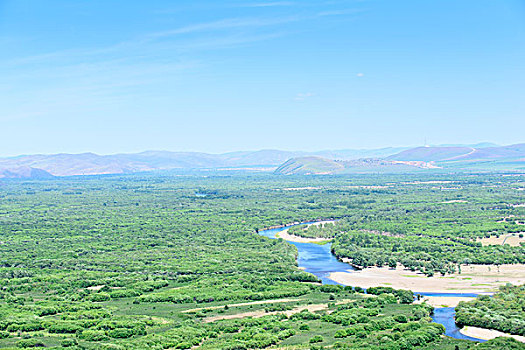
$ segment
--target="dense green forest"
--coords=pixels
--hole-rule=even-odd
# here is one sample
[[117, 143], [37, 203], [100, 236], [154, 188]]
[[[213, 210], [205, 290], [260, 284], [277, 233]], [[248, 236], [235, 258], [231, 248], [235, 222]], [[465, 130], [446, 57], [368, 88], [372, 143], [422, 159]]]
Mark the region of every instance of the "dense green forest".
[[[354, 349], [473, 349], [475, 343], [442, 337], [443, 327], [431, 322], [429, 306], [407, 303], [408, 292], [381, 290], [364, 295], [348, 287], [320, 286], [316, 277], [297, 268], [295, 247], [281, 239], [273, 240], [257, 235], [257, 231], [270, 226], [313, 220], [335, 218], [346, 231], [335, 234], [334, 250], [343, 256], [352, 254], [352, 237], [369, 237], [364, 249], [374, 253], [367, 264], [377, 264], [382, 255], [386, 261], [402, 257], [393, 250], [409, 252], [415, 268], [437, 271], [467, 259], [472, 263], [523, 262], [523, 247], [483, 247], [475, 241], [476, 237], [520, 231], [514, 222], [499, 222], [506, 217], [525, 218], [524, 208], [513, 206], [523, 200], [524, 181], [519, 177], [504, 177], [495, 175], [367, 176], [322, 177], [137, 175], [133, 176], [109, 176], [33, 181], [0, 181], [0, 348], [63, 347], [86, 349], [182, 349], [196, 347], [207, 349], [242, 349], [263, 348], [312, 349], [331, 348]], [[453, 250], [443, 243], [439, 253], [433, 251], [439, 242], [452, 242]], [[511, 340], [497, 340], [510, 348], [520, 347]], [[334, 231], [334, 224], [323, 229]], [[384, 253], [376, 245], [383, 244]]]
[[456, 308], [456, 322], [461, 325], [474, 326], [498, 330], [507, 333], [521, 335], [525, 335], [525, 285], [517, 286], [508, 285], [501, 287], [499, 292], [492, 297], [485, 295], [478, 296], [475, 301], [467, 302], [461, 302]]
[[[503, 245], [492, 245], [484, 246], [477, 239], [506, 234], [523, 237], [523, 227], [521, 221], [525, 214], [524, 208], [511, 206], [523, 200], [515, 190], [500, 183], [496, 192], [492, 187], [489, 191], [476, 186], [464, 186], [455, 189], [456, 195], [449, 196], [447, 200], [435, 198], [435, 189], [431, 191], [424, 187], [416, 187], [412, 196], [402, 197], [390, 197], [390, 202], [379, 203], [374, 200], [374, 205], [353, 208], [351, 212], [338, 221], [317, 226], [297, 226], [289, 229], [289, 233], [300, 237], [333, 239], [332, 251], [339, 257], [351, 259], [354, 265], [362, 267], [377, 266], [387, 266], [394, 267], [400, 264], [413, 271], [418, 270], [430, 276], [436, 273], [444, 274], [457, 272], [462, 264], [525, 264], [525, 240], [519, 246]], [[506, 221], [502, 218], [513, 218]]]

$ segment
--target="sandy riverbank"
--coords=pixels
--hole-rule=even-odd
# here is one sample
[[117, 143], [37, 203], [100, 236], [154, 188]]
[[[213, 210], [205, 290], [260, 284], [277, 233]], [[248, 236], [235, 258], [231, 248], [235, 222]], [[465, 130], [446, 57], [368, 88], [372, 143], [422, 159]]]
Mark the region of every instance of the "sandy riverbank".
[[430, 296], [426, 296], [415, 302], [415, 304], [419, 304], [425, 302], [430, 305], [434, 307], [455, 307], [462, 301], [470, 301], [476, 299], [472, 297], [444, 297]]
[[420, 273], [410, 271], [402, 268], [392, 269], [385, 267], [380, 268], [376, 267], [368, 268], [359, 271], [339, 272], [335, 272], [330, 274], [329, 278], [342, 284], [367, 288], [381, 286], [386, 286], [398, 289], [407, 289], [419, 292], [440, 293], [484, 293], [496, 291], [498, 287], [507, 283], [511, 283], [516, 285], [525, 283], [525, 265], [521, 264], [515, 264], [513, 265], [502, 265], [498, 267], [493, 265], [474, 265], [462, 266], [462, 273], [443, 276], [427, 277]]
[[476, 338], [481, 339], [488, 340], [493, 339], [497, 337], [511, 337], [521, 342], [525, 342], [525, 337], [523, 336], [509, 334], [505, 333], [495, 330], [480, 328], [478, 327], [466, 326], [460, 330], [461, 333], [467, 336]]
[[[288, 229], [287, 229], [280, 232], [276, 235], [276, 238], [281, 238], [287, 241], [303, 243], [316, 243], [329, 241], [332, 239], [326, 238], [306, 238], [289, 234], [288, 233]], [[306, 225], [308, 226], [312, 226], [313, 225], [318, 226], [322, 224], [330, 223], [334, 223], [336, 221], [332, 220], [328, 220], [326, 221], [322, 221]]]

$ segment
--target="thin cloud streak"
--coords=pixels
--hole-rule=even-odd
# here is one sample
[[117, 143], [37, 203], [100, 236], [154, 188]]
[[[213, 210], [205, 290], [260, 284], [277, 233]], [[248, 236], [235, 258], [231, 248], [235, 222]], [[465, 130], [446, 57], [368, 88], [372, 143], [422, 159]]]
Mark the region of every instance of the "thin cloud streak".
[[316, 14], [320, 17], [331, 16], [337, 16], [348, 15], [366, 12], [366, 10], [364, 9], [347, 9], [343, 10], [323, 11]]
[[270, 19], [254, 18], [233, 18], [210, 22], [192, 25], [172, 30], [161, 32], [152, 33], [145, 36], [144, 39], [154, 39], [179, 35], [182, 34], [189, 34], [197, 32], [201, 32], [250, 27], [254, 27], [256, 28], [290, 23], [299, 21], [302, 19], [296, 15], [291, 17]]
[[294, 100], [298, 101], [302, 101], [313, 96], [315, 96], [315, 94], [311, 92], [308, 92], [304, 93], [299, 93], [295, 96]]
[[4, 61], [3, 64], [12, 65], [19, 65], [37, 63], [41, 61], [53, 60], [61, 58], [79, 58], [88, 59], [88, 56], [92, 56], [116, 53], [122, 50], [137, 48], [154, 42], [160, 40], [180, 36], [186, 34], [190, 34], [202, 32], [210, 32], [222, 30], [245, 28], [256, 28], [269, 27], [304, 21], [313, 20], [323, 17], [354, 14], [360, 12], [359, 10], [347, 10], [343, 11], [327, 11], [318, 13], [313, 15], [301, 16], [297, 15], [279, 18], [231, 18], [185, 26], [171, 30], [155, 32], [136, 37], [132, 39], [123, 41], [109, 46], [97, 48], [71, 49], [67, 49], [54, 52], [46, 53]]
[[[175, 79], [184, 71], [194, 70], [207, 63], [194, 58], [180, 59], [190, 53], [206, 50], [230, 49], [257, 42], [270, 40], [288, 35], [293, 31], [283, 25], [305, 21], [311, 21], [327, 16], [341, 14], [340, 13], [316, 13], [308, 15], [292, 15], [278, 18], [260, 17], [229, 18], [184, 26], [171, 30], [154, 32], [142, 35], [104, 47], [66, 49], [57, 51], [3, 61], [3, 78], [6, 88], [0, 87], [6, 100], [10, 100], [11, 108], [0, 119], [4, 121], [40, 117], [66, 110], [91, 109], [96, 103], [100, 106], [124, 99], [128, 99], [136, 94], [136, 90]], [[21, 80], [29, 87], [17, 103], [12, 104], [17, 93], [8, 87]], [[294, 100], [300, 101], [312, 97], [312, 92], [296, 94]], [[269, 6], [283, 6], [292, 2], [264, 3]], [[238, 29], [251, 29], [244, 33]], [[41, 110], [33, 114], [31, 110]], [[271, 28], [263, 30], [256, 31], [260, 28]]]
[[245, 4], [238, 5], [237, 7], [255, 7], [253, 8], [262, 7], [272, 7], [291, 6], [296, 5], [296, 3], [287, 1], [282, 1], [278, 2], [268, 2], [264, 3], [264, 2], [259, 3]]

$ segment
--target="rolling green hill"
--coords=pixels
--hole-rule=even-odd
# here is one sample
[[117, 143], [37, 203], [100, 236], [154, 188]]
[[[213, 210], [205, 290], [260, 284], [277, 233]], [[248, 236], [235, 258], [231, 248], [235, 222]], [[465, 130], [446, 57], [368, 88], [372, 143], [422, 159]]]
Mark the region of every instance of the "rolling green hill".
[[344, 166], [339, 162], [320, 157], [310, 156], [308, 157], [303, 157], [291, 158], [276, 169], [274, 174], [283, 175], [313, 175], [332, 174], [344, 170]]
[[365, 158], [356, 160], [342, 161], [335, 161], [330, 159], [318, 157], [298, 157], [290, 159], [277, 168], [273, 173], [277, 175], [318, 175], [360, 173], [388, 173], [411, 172], [427, 169], [428, 164], [424, 162], [414, 162], [392, 161], [382, 159], [370, 158]]

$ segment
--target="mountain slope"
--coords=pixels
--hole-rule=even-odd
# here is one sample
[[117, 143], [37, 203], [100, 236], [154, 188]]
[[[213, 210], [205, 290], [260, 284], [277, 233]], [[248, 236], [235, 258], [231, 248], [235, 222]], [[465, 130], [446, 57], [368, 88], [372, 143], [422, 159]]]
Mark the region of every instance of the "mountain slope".
[[469, 154], [476, 151], [476, 149], [468, 147], [416, 147], [385, 158], [390, 160], [409, 161], [423, 161], [427, 162], [434, 161], [438, 161], [450, 159], [468, 155]]
[[404, 161], [423, 161], [436, 168], [459, 170], [494, 171], [522, 171], [525, 167], [525, 143], [505, 146], [475, 148], [471, 147], [419, 147], [407, 150], [390, 156], [386, 158], [387, 160]]
[[306, 157], [299, 157], [290, 159], [277, 168], [274, 172], [274, 174], [281, 175], [315, 175], [332, 174], [344, 170], [344, 166], [340, 163], [329, 159], [313, 156]]
[[273, 173], [277, 175], [317, 175], [340, 174], [363, 173], [396, 173], [420, 171], [431, 169], [436, 167], [428, 163], [420, 161], [396, 161], [374, 158], [364, 158], [355, 160], [341, 161], [335, 161], [320, 157], [299, 157], [290, 159], [277, 168]]
[[53, 178], [54, 176], [44, 170], [30, 167], [26, 167], [22, 166], [22, 167], [11, 168], [5, 169], [0, 169], [0, 178], [24, 179], [38, 179]]
[[518, 144], [506, 146], [496, 147], [489, 147], [485, 148], [477, 149], [473, 152], [459, 157], [457, 159], [461, 160], [482, 159], [486, 160], [491, 159], [516, 159], [525, 157], [525, 143], [521, 143], [523, 144]]
[[297, 152], [274, 150], [260, 150], [258, 151], [250, 151], [226, 153], [218, 156], [224, 161], [231, 165], [240, 166], [276, 166], [291, 158], [308, 155], [306, 152]]

